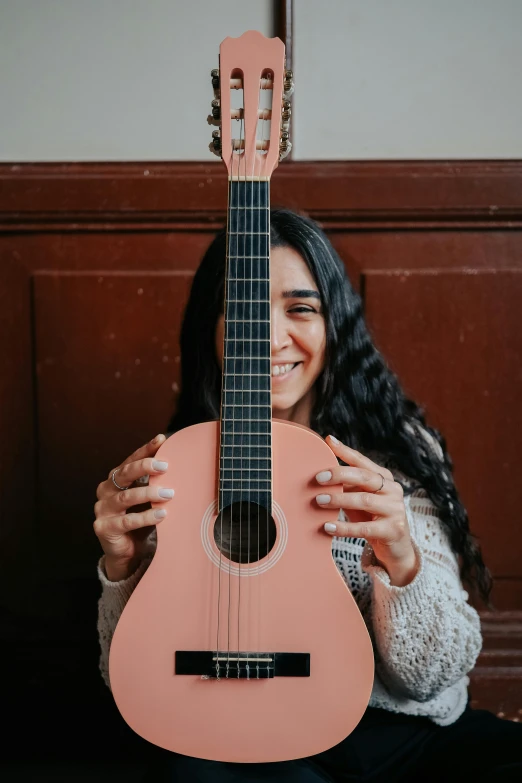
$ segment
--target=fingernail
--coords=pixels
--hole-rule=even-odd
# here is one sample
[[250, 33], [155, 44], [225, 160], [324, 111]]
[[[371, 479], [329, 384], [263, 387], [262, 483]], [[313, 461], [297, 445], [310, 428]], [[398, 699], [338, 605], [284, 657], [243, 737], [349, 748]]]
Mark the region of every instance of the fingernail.
[[337, 529], [337, 525], [334, 523], [325, 523], [324, 526], [325, 531], [328, 532], [335, 532]]
[[174, 495], [174, 490], [172, 489], [160, 489], [158, 493], [160, 497], [165, 498], [171, 499]]
[[332, 472], [330, 471], [322, 471], [316, 475], [316, 480], [319, 482], [324, 482], [329, 481], [332, 477]]
[[154, 511], [154, 516], [156, 519], [160, 519], [165, 517], [167, 512], [166, 511], [165, 509], [159, 509]]
[[330, 502], [331, 500], [331, 496], [327, 494], [321, 494], [317, 496], [316, 495], [316, 499], [319, 504], [326, 504]]
[[159, 471], [166, 471], [168, 467], [168, 463], [164, 461], [153, 460], [152, 465], [153, 469]]
[[329, 435], [329, 437], [332, 443], [336, 445], [340, 445], [340, 441], [335, 437], [333, 435]]
[[161, 435], [161, 434], [158, 435], [150, 441], [151, 445], [153, 445], [160, 441]]

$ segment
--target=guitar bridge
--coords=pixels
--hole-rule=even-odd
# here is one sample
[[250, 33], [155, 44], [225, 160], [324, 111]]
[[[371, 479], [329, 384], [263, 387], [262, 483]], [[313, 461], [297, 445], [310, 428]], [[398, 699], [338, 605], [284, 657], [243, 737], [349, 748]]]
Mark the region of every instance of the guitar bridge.
[[270, 679], [274, 677], [310, 677], [310, 653], [276, 653], [232, 651], [175, 651], [175, 675], [198, 675], [210, 679], [246, 679], [250, 680], [265, 679]]

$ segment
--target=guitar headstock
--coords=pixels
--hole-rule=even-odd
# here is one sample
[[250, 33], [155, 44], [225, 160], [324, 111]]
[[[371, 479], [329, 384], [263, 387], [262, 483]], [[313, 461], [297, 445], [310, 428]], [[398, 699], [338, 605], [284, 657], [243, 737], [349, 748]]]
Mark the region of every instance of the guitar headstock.
[[220, 44], [220, 68], [211, 73], [214, 92], [212, 112], [208, 119], [209, 124], [219, 126], [219, 130], [214, 130], [210, 150], [223, 158], [230, 178], [269, 178], [279, 162], [290, 151], [289, 128], [291, 109], [289, 99], [293, 91], [292, 72], [285, 70], [285, 46], [279, 38], [267, 38], [257, 31], [248, 31], [238, 38], [227, 38]]

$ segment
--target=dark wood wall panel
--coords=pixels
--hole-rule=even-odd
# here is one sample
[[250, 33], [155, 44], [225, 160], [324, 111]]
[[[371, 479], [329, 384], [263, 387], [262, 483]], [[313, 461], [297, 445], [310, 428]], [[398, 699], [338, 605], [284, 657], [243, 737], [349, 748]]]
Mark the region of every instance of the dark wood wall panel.
[[522, 580], [522, 561], [516, 547], [498, 546], [499, 535], [505, 541], [520, 541], [519, 509], [522, 505], [522, 486], [518, 480], [519, 456], [522, 452], [522, 410], [514, 377], [519, 371], [522, 354], [522, 330], [513, 329], [512, 318], [522, 302], [522, 271], [484, 270], [475, 268], [472, 272], [447, 269], [408, 268], [404, 257], [402, 270], [367, 271], [364, 286], [367, 318], [377, 344], [401, 379], [407, 392], [429, 411], [431, 421], [448, 433], [448, 445], [456, 465], [456, 478], [475, 530], [481, 541], [494, 576]]
[[[9, 556], [1, 571], [1, 642], [22, 662], [38, 651], [39, 660], [27, 685], [25, 708], [18, 689], [12, 691], [26, 732], [25, 715], [45, 715], [49, 698], [59, 702], [63, 715], [83, 715], [83, 742], [91, 741], [86, 716], [98, 727], [100, 703], [108, 698], [97, 674], [95, 611], [98, 592], [94, 567], [99, 551], [92, 530], [94, 491], [107, 471], [141, 442], [165, 428], [176, 394], [179, 325], [192, 275], [207, 244], [225, 218], [226, 180], [220, 164], [132, 164], [0, 165], [0, 319], [2, 359], [0, 421], [3, 447], [0, 451], [0, 539]], [[522, 394], [520, 326], [522, 295], [522, 163], [514, 161], [480, 162], [288, 163], [278, 169], [272, 181], [272, 202], [303, 210], [322, 222], [342, 256], [354, 284], [364, 296], [368, 321], [377, 343], [410, 394], [427, 407], [429, 420], [445, 432], [455, 463], [458, 484], [497, 580], [494, 599], [501, 612], [484, 615], [485, 649], [474, 672], [472, 694], [476, 703], [515, 716], [522, 707], [522, 597], [520, 505], [521, 400]], [[66, 647], [67, 675], [56, 671], [56, 650]], [[23, 664], [13, 670], [13, 683], [28, 680]], [[74, 744], [79, 736], [62, 723], [62, 737]]]
[[[38, 508], [42, 519], [52, 519], [54, 536], [50, 548], [42, 541], [39, 551], [45, 551], [47, 565], [66, 564], [71, 534], [82, 555], [71, 564], [71, 577], [83, 569], [89, 574], [99, 548], [92, 531], [92, 513], [79, 513], [79, 498], [89, 498], [92, 506], [97, 482], [142, 442], [146, 442], [152, 434], [163, 431], [173, 411], [179, 385], [179, 334], [182, 314], [193, 275], [192, 271], [116, 272], [100, 270], [95, 272], [38, 273], [34, 280], [35, 330], [37, 382]], [[56, 475], [63, 480], [62, 490], [56, 493]]]

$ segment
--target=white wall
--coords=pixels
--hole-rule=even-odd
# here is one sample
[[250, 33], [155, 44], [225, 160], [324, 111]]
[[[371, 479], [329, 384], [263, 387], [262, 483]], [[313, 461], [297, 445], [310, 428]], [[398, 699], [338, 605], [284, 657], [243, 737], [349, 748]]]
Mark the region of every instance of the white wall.
[[[292, 133], [295, 159], [442, 158], [522, 158], [522, 0], [295, 0], [295, 59], [296, 87]], [[272, 35], [272, 0], [0, 0], [0, 161], [137, 160], [218, 160], [207, 151], [212, 129], [205, 123], [212, 97], [209, 73], [217, 64], [219, 41], [252, 28]]]
[[296, 75], [294, 157], [304, 159], [522, 158], [522, 0], [303, 0], [296, 0]]
[[227, 36], [238, 36], [250, 28], [272, 36], [272, 2], [266, 0], [119, 0], [0, 0], [0, 161], [143, 160], [200, 159], [218, 161], [208, 150], [213, 128], [206, 124], [213, 96], [209, 71], [218, 66], [219, 43]]

